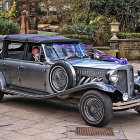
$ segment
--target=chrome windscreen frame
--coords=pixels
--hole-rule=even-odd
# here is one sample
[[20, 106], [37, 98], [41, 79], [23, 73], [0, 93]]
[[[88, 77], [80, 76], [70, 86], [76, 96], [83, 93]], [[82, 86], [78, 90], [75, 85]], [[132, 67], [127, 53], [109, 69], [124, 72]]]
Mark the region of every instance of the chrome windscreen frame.
[[47, 56], [45, 49], [45, 44], [41, 44], [41, 46], [42, 46], [45, 57], [46, 62], [48, 63], [52, 62], [51, 61]]

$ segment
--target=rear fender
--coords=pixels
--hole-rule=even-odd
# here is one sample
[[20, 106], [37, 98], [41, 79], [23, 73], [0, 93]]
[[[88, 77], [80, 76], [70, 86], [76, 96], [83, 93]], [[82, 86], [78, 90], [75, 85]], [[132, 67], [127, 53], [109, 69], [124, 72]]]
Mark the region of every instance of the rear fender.
[[4, 90], [6, 86], [6, 82], [2, 72], [0, 72], [0, 90], [3, 91], [4, 91]]

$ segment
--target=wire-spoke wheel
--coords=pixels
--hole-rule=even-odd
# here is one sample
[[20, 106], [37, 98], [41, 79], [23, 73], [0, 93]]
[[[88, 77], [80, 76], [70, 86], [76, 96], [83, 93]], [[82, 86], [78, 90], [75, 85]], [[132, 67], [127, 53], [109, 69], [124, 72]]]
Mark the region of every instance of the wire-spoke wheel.
[[81, 98], [80, 103], [80, 111], [82, 116], [84, 120], [88, 125], [100, 127], [106, 125], [108, 123], [109, 123], [113, 116], [112, 103], [112, 102], [109, 96], [104, 94], [104, 93], [97, 91], [93, 90], [89, 90], [91, 91], [87, 91]]
[[72, 88], [72, 87], [74, 83], [73, 80], [74, 82], [74, 76], [72, 71], [68, 64], [63, 62], [58, 62], [53, 65], [52, 66], [50, 70], [49, 79], [50, 84], [53, 91], [56, 92], [62, 92], [70, 88]]

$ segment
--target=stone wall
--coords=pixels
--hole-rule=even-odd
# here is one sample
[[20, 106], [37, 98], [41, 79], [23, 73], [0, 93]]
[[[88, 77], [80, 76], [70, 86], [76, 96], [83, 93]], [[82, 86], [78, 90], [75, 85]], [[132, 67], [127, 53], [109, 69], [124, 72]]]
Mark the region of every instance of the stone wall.
[[109, 41], [110, 45], [110, 51], [113, 53], [115, 53], [113, 54], [117, 56], [115, 57], [122, 58], [128, 58], [126, 59], [131, 60], [140, 59], [140, 39], [120, 39], [116, 40], [111, 40]]
[[[103, 51], [103, 52], [108, 54], [114, 57], [119, 58], [127, 58], [129, 60], [140, 60], [140, 39], [119, 39], [115, 40], [111, 40], [109, 41], [110, 45], [111, 46], [93, 46], [93, 48]], [[85, 48], [91, 57], [92, 57], [93, 50], [90, 48], [86, 48], [85, 46]], [[95, 51], [94, 51], [94, 53], [99, 53]]]

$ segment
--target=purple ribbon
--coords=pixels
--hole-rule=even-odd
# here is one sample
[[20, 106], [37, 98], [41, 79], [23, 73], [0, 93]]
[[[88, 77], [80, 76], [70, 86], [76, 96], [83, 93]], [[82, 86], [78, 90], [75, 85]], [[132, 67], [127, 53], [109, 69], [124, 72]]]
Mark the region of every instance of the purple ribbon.
[[[83, 44], [85, 47], [91, 48], [91, 49], [99, 52], [105, 55], [106, 55], [106, 56], [101, 55], [97, 54], [98, 56], [106, 59], [120, 63], [122, 65], [129, 64], [127, 60], [128, 59], [123, 58], [120, 60], [116, 58], [105, 53], [99, 50], [95, 49], [94, 49], [91, 47], [87, 45]], [[94, 54], [93, 52], [92, 54]], [[107, 55], [108, 57], [106, 57]]]

